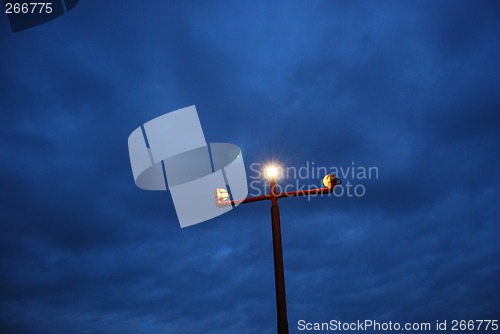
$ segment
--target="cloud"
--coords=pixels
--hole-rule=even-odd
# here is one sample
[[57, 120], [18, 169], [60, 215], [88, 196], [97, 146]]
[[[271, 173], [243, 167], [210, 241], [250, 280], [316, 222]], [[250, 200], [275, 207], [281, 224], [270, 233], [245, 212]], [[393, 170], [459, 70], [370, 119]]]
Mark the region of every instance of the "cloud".
[[[301, 319], [312, 321], [373, 319], [396, 322], [459, 319], [498, 318], [498, 225], [496, 177], [498, 130], [498, 6], [487, 3], [336, 3], [294, 1], [286, 3], [143, 4], [142, 10], [110, 2], [97, 9], [85, 1], [59, 20], [13, 35], [5, 25], [1, 30], [0, 131], [2, 202], [0, 331], [14, 334], [87, 333], [272, 333], [275, 325], [274, 279], [268, 203], [247, 204], [215, 220], [181, 231], [170, 199], [166, 192], [145, 192], [134, 187], [125, 138], [139, 125], [163, 113], [196, 103], [207, 140], [240, 144], [247, 164], [277, 158], [296, 168], [314, 160], [317, 166], [377, 166], [380, 178], [366, 181], [366, 197], [291, 198], [281, 201], [282, 223], [290, 329]], [[300, 181], [319, 184], [320, 179]]]

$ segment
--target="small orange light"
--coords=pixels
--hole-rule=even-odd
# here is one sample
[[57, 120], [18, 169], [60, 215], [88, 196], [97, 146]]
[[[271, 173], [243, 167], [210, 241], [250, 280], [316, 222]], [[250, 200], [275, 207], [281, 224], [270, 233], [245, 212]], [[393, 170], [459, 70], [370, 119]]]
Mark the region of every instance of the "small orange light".
[[323, 183], [325, 186], [326, 187], [331, 188], [333, 186], [333, 182], [336, 177], [335, 175], [331, 174], [327, 174], [323, 179]]
[[223, 188], [216, 188], [215, 194], [215, 198], [219, 201], [227, 201], [229, 198], [229, 194], [227, 190]]

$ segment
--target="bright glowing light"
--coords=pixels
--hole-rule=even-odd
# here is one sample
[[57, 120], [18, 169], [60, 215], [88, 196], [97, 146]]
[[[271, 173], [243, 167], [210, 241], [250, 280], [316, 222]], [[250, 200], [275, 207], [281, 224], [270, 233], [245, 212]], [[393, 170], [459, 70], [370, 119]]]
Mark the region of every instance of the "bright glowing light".
[[323, 183], [325, 186], [326, 187], [330, 188], [331, 186], [331, 181], [332, 183], [335, 178], [335, 175], [331, 174], [327, 174], [323, 179]]
[[274, 166], [268, 166], [267, 168], [266, 166], [264, 173], [267, 178], [273, 179], [278, 177], [280, 173], [280, 169], [278, 167]]
[[223, 188], [216, 188], [215, 196], [217, 200], [222, 201], [227, 201], [229, 198], [229, 194], [227, 190]]

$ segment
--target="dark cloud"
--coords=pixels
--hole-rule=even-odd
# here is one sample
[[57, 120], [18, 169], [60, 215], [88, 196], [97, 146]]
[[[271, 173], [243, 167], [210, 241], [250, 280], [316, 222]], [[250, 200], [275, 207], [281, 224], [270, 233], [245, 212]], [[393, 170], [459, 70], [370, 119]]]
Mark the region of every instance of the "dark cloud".
[[[128, 159], [127, 136], [139, 125], [166, 112], [196, 104], [208, 142], [232, 142], [242, 147], [250, 182], [255, 175], [249, 165], [277, 159], [297, 168], [314, 161], [317, 167], [377, 166], [377, 180], [343, 180], [366, 185], [364, 197], [289, 198], [281, 203], [289, 320], [292, 333], [299, 319], [315, 322], [373, 319], [396, 322], [499, 318], [498, 178], [497, 174], [499, 66], [499, 7], [494, 1], [460, 2], [358, 2], [290, 1], [286, 3], [169, 2], [142, 4], [104, 3], [98, 5], [84, 1], [62, 18], [13, 35], [6, 21], [0, 28], [0, 90], [1, 214], [0, 257], [0, 331], [12, 334], [93, 333], [275, 333], [274, 280], [268, 202], [245, 205], [215, 220], [180, 230], [169, 194], [143, 191], [134, 186]], [[317, 178], [298, 182], [320, 184]], [[282, 182], [296, 184], [292, 177]]]

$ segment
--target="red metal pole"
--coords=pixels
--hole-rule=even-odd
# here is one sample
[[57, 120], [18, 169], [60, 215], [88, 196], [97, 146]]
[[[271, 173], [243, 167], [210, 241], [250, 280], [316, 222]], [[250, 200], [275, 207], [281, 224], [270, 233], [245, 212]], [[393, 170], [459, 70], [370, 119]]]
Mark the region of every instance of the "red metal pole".
[[234, 201], [218, 198], [219, 187], [216, 191], [216, 205], [219, 207], [224, 207], [264, 200], [271, 200], [272, 235], [273, 239], [274, 262], [277, 312], [277, 318], [278, 334], [289, 334], [286, 307], [286, 298], [284, 276], [284, 272], [280, 218], [278, 202], [278, 198], [288, 197], [305, 196], [321, 194], [327, 194], [333, 192], [335, 186], [341, 184], [341, 180], [331, 173], [329, 179], [328, 186], [324, 188], [278, 193], [276, 187], [275, 179], [270, 179], [270, 194], [261, 196], [247, 198], [243, 200]]
[[284, 275], [284, 271], [282, 247], [282, 243], [280, 223], [280, 218], [278, 202], [278, 194], [276, 190], [276, 184], [274, 179], [270, 179], [270, 199], [272, 204], [271, 208], [272, 228], [274, 259], [275, 278], [277, 313], [278, 322], [277, 320], [278, 334], [289, 334], [286, 307], [286, 299]]

